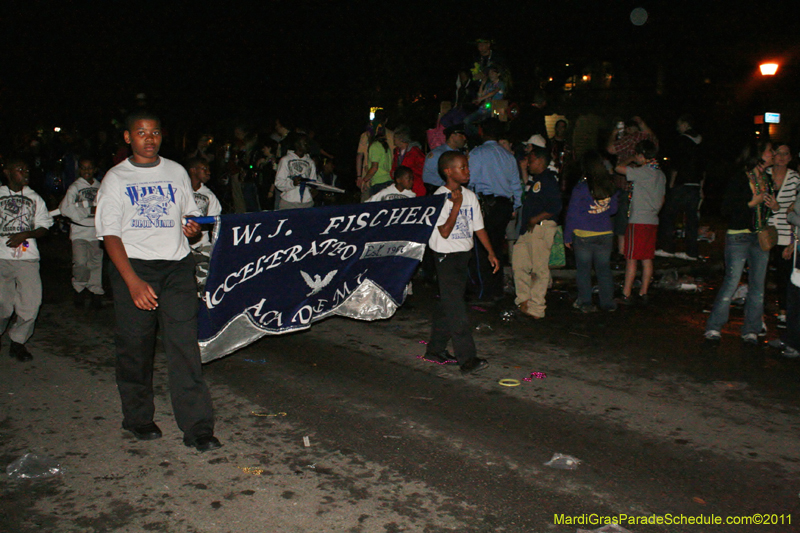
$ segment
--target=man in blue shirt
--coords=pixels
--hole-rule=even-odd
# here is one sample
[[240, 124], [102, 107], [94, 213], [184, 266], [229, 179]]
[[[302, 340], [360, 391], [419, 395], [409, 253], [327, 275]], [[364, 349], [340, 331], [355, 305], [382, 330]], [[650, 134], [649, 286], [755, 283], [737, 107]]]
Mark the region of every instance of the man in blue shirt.
[[438, 161], [442, 154], [448, 151], [462, 151], [466, 144], [467, 139], [463, 124], [459, 124], [448, 127], [444, 131], [446, 140], [445, 143], [435, 148], [429, 152], [426, 158], [423, 170], [422, 178], [429, 195], [433, 194], [444, 182], [438, 172]]
[[[521, 206], [522, 189], [517, 162], [512, 154], [496, 142], [502, 133], [503, 125], [497, 118], [490, 118], [482, 123], [480, 130], [483, 141], [482, 145], [472, 150], [469, 163], [471, 175], [469, 188], [475, 192], [479, 199], [487, 233], [493, 248], [499, 254], [504, 243], [506, 227], [513, 216], [514, 210]], [[502, 299], [504, 294], [502, 270], [494, 274], [485, 252], [478, 248], [478, 256], [470, 264], [472, 290], [475, 294], [473, 299], [482, 304], [492, 304]]]
[[562, 209], [562, 202], [557, 174], [548, 167], [551, 157], [550, 150], [532, 144], [532, 149], [527, 157], [527, 167], [530, 178], [526, 186], [525, 202], [522, 208], [522, 233], [514, 246], [512, 261], [516, 293], [515, 302], [522, 313], [537, 319], [544, 318], [546, 305], [545, 299], [550, 280], [549, 260], [550, 253], [557, 227], [556, 220]]

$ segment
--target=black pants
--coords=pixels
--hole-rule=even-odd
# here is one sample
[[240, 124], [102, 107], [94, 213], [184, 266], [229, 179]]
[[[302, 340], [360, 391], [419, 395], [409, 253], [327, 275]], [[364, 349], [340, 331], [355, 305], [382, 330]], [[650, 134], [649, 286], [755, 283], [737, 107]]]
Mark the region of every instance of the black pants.
[[[504, 297], [504, 280], [502, 267], [497, 273], [493, 273], [493, 268], [488, 260], [488, 252], [480, 243], [476, 242], [473, 252], [473, 257], [469, 264], [470, 280], [470, 293], [479, 300], [495, 300]], [[484, 227], [495, 254], [500, 260], [505, 239], [506, 228], [513, 214], [513, 201], [508, 198], [481, 194], [480, 199], [484, 222]]]
[[789, 281], [787, 288], [786, 303], [786, 324], [787, 328], [785, 332], [782, 336], [782, 340], [789, 346], [796, 350], [800, 350], [800, 288]]
[[660, 248], [666, 252], [675, 253], [675, 242], [674, 235], [676, 218], [681, 212], [685, 214], [684, 236], [685, 242], [685, 253], [692, 257], [698, 257], [698, 241], [697, 243], [699, 221], [698, 208], [700, 201], [700, 187], [696, 185], [680, 185], [670, 189], [667, 193], [664, 205], [659, 216], [660, 222], [658, 240]]
[[782, 254], [786, 246], [776, 245], [770, 250], [770, 262], [775, 268], [775, 273], [774, 280], [777, 287], [778, 301], [780, 310], [786, 310], [787, 306], [787, 290], [791, 284], [790, 277], [793, 271], [793, 256], [787, 260], [782, 258]]
[[113, 289], [116, 319], [116, 379], [121, 399], [123, 415], [123, 428], [130, 429], [153, 421], [154, 411], [153, 374], [157, 326], [160, 330], [168, 367], [168, 379], [173, 412], [179, 427], [187, 439], [206, 434], [213, 434], [214, 425], [213, 410], [210, 394], [202, 376], [201, 358], [197, 338], [197, 310], [198, 302], [192, 254], [179, 261], [143, 260], [132, 259], [131, 264], [139, 277], [151, 285], [158, 296], [158, 308], [154, 311], [145, 311], [136, 307], [124, 282], [116, 268], [111, 263], [110, 278]]
[[446, 254], [434, 252], [434, 256], [439, 286], [440, 298], [433, 319], [431, 338], [426, 351], [433, 353], [438, 353], [446, 349], [448, 342], [452, 339], [454, 355], [459, 364], [463, 364], [476, 356], [476, 349], [468, 319], [464, 295], [468, 274], [469, 252], [461, 252]]

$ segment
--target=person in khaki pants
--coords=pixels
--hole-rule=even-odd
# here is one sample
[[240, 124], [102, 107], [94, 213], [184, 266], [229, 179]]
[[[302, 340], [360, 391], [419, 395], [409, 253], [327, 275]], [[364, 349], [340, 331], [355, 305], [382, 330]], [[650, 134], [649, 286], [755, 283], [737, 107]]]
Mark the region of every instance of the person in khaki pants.
[[548, 168], [551, 156], [548, 148], [534, 145], [527, 158], [527, 166], [529, 179], [526, 185], [522, 211], [522, 224], [525, 231], [520, 236], [513, 248], [512, 261], [516, 294], [515, 302], [521, 312], [536, 319], [544, 318], [546, 306], [545, 298], [550, 280], [549, 260], [550, 253], [557, 227], [556, 219], [562, 208], [562, 203], [557, 175]]

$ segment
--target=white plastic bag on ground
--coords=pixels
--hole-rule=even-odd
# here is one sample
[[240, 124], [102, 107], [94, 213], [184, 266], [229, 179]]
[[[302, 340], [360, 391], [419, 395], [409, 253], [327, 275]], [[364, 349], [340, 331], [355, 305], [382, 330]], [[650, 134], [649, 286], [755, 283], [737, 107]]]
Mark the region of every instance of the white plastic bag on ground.
[[567, 455], [559, 453], [554, 453], [550, 461], [544, 463], [545, 466], [548, 466], [553, 468], [571, 470], [577, 469], [577, 468], [581, 461], [574, 457]]
[[6, 470], [8, 475], [17, 479], [43, 479], [61, 474], [63, 471], [59, 463], [52, 459], [46, 456], [42, 456], [32, 453], [27, 453], [10, 464]]

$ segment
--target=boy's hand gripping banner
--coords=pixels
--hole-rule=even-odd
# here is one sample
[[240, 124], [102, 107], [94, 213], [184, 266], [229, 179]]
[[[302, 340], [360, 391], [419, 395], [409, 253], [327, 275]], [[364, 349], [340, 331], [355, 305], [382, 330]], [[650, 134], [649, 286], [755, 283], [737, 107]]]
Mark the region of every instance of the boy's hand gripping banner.
[[198, 316], [199, 340], [203, 362], [208, 362], [226, 355], [268, 334], [280, 334], [309, 328], [312, 323], [332, 315], [338, 315], [363, 320], [390, 318], [406, 298], [406, 287], [420, 261], [445, 199], [445, 194], [405, 200], [223, 216], [218, 218], [203, 302]]

